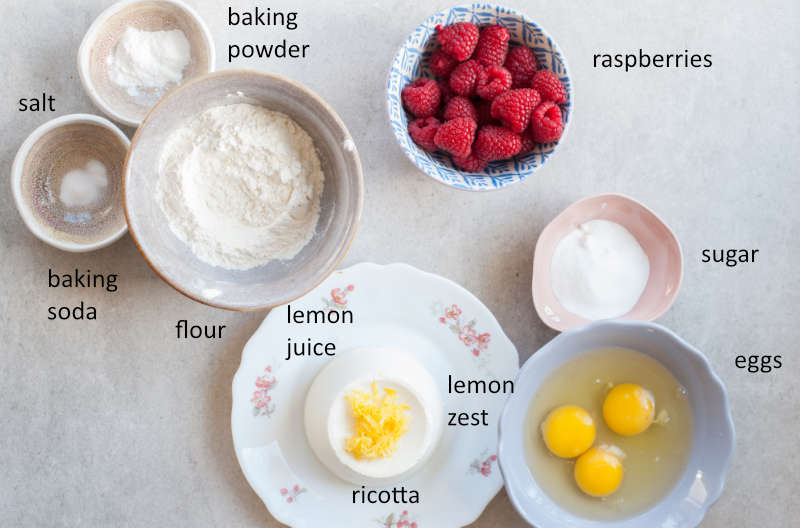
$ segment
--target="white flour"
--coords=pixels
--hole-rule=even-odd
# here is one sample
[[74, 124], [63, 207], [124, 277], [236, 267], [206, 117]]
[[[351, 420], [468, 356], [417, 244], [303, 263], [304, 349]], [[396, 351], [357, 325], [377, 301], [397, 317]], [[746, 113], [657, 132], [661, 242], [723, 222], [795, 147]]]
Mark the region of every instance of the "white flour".
[[190, 43], [183, 32], [179, 29], [164, 31], [144, 31], [128, 26], [116, 46], [113, 53], [107, 57], [109, 77], [116, 84], [126, 89], [129, 95], [136, 96], [142, 88], [165, 89], [170, 83], [179, 84], [182, 80], [184, 68], [188, 65], [191, 59]]
[[276, 259], [292, 259], [312, 238], [319, 216], [324, 177], [312, 139], [301, 127], [286, 115], [247, 103], [212, 108], [195, 116], [169, 136], [161, 155], [156, 196], [173, 232], [202, 260], [210, 264], [230, 269], [249, 269]]

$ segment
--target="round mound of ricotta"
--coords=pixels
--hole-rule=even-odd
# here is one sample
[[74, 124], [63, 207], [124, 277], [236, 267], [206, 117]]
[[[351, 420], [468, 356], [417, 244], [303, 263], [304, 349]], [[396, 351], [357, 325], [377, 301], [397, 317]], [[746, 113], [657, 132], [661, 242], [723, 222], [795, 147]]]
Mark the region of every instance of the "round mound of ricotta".
[[[305, 429], [308, 442], [318, 459], [333, 473], [343, 480], [359, 485], [376, 486], [391, 485], [403, 480], [419, 470], [432, 455], [442, 434], [443, 404], [435, 381], [426, 368], [408, 352], [390, 348], [355, 349], [338, 356], [325, 366], [315, 378], [306, 396], [304, 415]], [[369, 393], [374, 385], [382, 390], [389, 389], [397, 395], [398, 401], [406, 406], [408, 415], [407, 431], [400, 438], [395, 451], [388, 456], [374, 459], [356, 457], [346, 448], [347, 440], [356, 428], [347, 396], [354, 390]]]

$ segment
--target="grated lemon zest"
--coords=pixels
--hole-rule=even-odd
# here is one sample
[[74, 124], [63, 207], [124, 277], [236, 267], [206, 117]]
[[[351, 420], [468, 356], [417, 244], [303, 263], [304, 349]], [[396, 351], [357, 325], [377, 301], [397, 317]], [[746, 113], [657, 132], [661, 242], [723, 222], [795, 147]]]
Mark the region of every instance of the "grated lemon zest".
[[351, 408], [356, 421], [354, 434], [345, 440], [345, 450], [359, 460], [364, 459], [372, 460], [389, 457], [396, 451], [398, 441], [408, 430], [408, 414], [409, 406], [398, 402], [397, 391], [385, 387], [383, 396], [374, 381], [371, 386], [372, 394], [356, 389], [351, 390], [345, 397]]

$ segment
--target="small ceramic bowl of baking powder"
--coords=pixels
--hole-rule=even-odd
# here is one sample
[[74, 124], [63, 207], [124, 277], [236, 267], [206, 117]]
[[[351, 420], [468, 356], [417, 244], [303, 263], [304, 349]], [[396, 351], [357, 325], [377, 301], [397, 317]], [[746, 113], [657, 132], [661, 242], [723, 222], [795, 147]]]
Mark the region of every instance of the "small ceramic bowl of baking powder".
[[540, 235], [535, 248], [532, 287], [534, 305], [539, 316], [546, 325], [558, 331], [563, 331], [591, 321], [567, 310], [559, 300], [553, 289], [551, 265], [556, 247], [564, 237], [579, 226], [594, 219], [608, 220], [624, 227], [634, 237], [649, 260], [649, 276], [643, 291], [633, 308], [618, 319], [646, 321], [653, 321], [665, 313], [672, 305], [681, 286], [683, 274], [683, 259], [680, 244], [671, 229], [653, 212], [638, 201], [620, 194], [602, 194], [577, 201], [566, 209], [547, 225]]
[[73, 114], [59, 117], [43, 124], [30, 134], [20, 147], [12, 164], [11, 183], [16, 205], [27, 227], [39, 239], [62, 250], [77, 252], [91, 251], [109, 245], [123, 236], [127, 229], [122, 202], [122, 174], [124, 161], [130, 141], [121, 130], [105, 118], [87, 114]]
[[[123, 181], [125, 210], [132, 238], [151, 267], [171, 286], [196, 301], [220, 308], [246, 311], [270, 308], [297, 299], [315, 287], [334, 271], [348, 250], [356, 232], [363, 206], [363, 178], [359, 156], [349, 132], [334, 110], [321, 98], [299, 83], [278, 75], [246, 70], [227, 70], [202, 76], [182, 84], [156, 104], [134, 136], [125, 166]], [[219, 234], [212, 237], [212, 251], [239, 242], [242, 231], [237, 223], [233, 229], [220, 228], [221, 223], [250, 213], [258, 217], [262, 202], [252, 207], [218, 208], [214, 221], [197, 218], [198, 230], [176, 231], [175, 210], [206, 212], [209, 202], [203, 198], [185, 206], [165, 207], [165, 197], [180, 195], [184, 188], [188, 197], [205, 190], [197, 185], [198, 174], [211, 174], [210, 180], [202, 184], [219, 190], [213, 196], [249, 193], [252, 185], [259, 199], [272, 191], [263, 189], [273, 178], [264, 170], [262, 181], [249, 184], [212, 177], [237, 163], [243, 163], [243, 169], [226, 173], [233, 177], [243, 172], [250, 173], [257, 156], [277, 147], [281, 138], [266, 133], [250, 138], [251, 157], [245, 160], [227, 158], [216, 168], [205, 172], [202, 156], [194, 163], [171, 162], [163, 156], [189, 123], [198, 123], [198, 117], [205, 119], [210, 111], [216, 116], [229, 116], [235, 121], [217, 129], [202, 120], [203, 131], [215, 129], [222, 135], [194, 149], [201, 141], [196, 134], [187, 143], [194, 155], [241, 142], [242, 131], [260, 120], [253, 114], [241, 115], [242, 109], [282, 114], [287, 117], [309, 137], [325, 180], [314, 200], [319, 213], [309, 239], [292, 256], [273, 257], [240, 268], [214, 261], [194, 243], [209, 225]], [[275, 232], [271, 223], [263, 239], [291, 235], [282, 223]], [[178, 177], [163, 177], [165, 167], [190, 167]], [[276, 161], [274, 166], [288, 174], [296, 162]], [[164, 193], [164, 186], [180, 180], [182, 186], [174, 193]]]
[[138, 126], [152, 106], [170, 90], [187, 80], [215, 70], [215, 48], [210, 30], [194, 9], [179, 0], [124, 0], [114, 4], [101, 13], [87, 31], [78, 51], [78, 70], [85, 90], [96, 106], [111, 119], [129, 126]]

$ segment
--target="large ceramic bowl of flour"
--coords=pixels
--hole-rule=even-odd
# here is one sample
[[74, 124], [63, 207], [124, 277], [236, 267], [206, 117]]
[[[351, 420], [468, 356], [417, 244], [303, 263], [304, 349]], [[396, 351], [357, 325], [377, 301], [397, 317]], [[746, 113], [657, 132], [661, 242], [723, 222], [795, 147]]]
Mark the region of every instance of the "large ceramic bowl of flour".
[[304, 295], [332, 273], [347, 252], [357, 229], [363, 205], [363, 177], [357, 150], [343, 122], [329, 105], [304, 86], [281, 76], [252, 71], [230, 70], [201, 76], [175, 89], [152, 109], [134, 136], [124, 169], [123, 186], [125, 210], [131, 235], [146, 261], [170, 286], [198, 302], [231, 310], [260, 310], [284, 304]]

